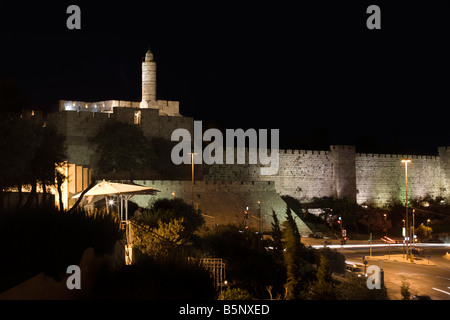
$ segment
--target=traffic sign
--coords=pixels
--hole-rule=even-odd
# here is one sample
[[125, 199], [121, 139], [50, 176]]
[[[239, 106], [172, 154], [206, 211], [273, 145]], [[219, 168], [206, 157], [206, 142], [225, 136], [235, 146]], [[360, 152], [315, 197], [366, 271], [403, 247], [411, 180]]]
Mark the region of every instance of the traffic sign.
[[342, 237], [346, 237], [347, 233], [345, 229], [343, 230], [342, 231]]

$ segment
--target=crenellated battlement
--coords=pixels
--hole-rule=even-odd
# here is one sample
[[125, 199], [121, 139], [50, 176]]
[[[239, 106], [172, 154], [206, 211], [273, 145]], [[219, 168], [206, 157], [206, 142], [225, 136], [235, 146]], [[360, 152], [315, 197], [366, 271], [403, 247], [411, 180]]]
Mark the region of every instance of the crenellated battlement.
[[[198, 180], [200, 181], [195, 181], [194, 186], [196, 188], [201, 188], [205, 186], [214, 186], [220, 189], [248, 188], [249, 187], [255, 188], [259, 190], [273, 190], [275, 185], [273, 181], [243, 181], [229, 180], [227, 181], [223, 180], [219, 181], [215, 180]], [[143, 180], [144, 185], [148, 183], [154, 186], [156, 189], [161, 188], [176, 186], [181, 186], [190, 187], [192, 183], [191, 181], [181, 180]]]
[[431, 160], [438, 160], [440, 156], [428, 155], [418, 155], [398, 154], [388, 154], [368, 153], [356, 153], [357, 158], [358, 157], [377, 158], [382, 158], [387, 159], [385, 158], [396, 159], [409, 159], [414, 160], [412, 159]]
[[209, 169], [209, 174], [204, 177], [210, 180], [273, 180], [277, 191], [281, 194], [285, 194], [307, 202], [316, 197], [346, 197], [355, 200], [359, 203], [372, 204], [376, 206], [386, 204], [394, 199], [401, 200], [404, 193], [404, 170], [400, 160], [407, 158], [413, 161], [408, 168], [409, 190], [412, 198], [422, 198], [426, 196], [448, 198], [450, 194], [450, 147], [440, 147], [437, 155], [384, 154], [374, 153], [355, 153], [355, 146], [339, 145], [332, 145], [329, 150], [305, 150], [283, 149], [279, 150], [279, 169], [277, 174], [269, 176], [260, 176], [256, 166], [247, 165], [212, 165]]
[[353, 151], [355, 150], [355, 146], [349, 145], [331, 145], [330, 148], [332, 150], [344, 150]]
[[94, 113], [113, 113], [115, 108], [124, 108], [147, 109], [157, 109], [160, 115], [181, 117], [179, 110], [179, 102], [177, 101], [164, 100], [148, 101], [140, 101], [142, 102], [119, 100], [110, 100], [91, 102], [68, 100], [59, 100], [59, 111], [70, 111]]
[[311, 150], [293, 149], [280, 149], [279, 151], [280, 155], [283, 154], [303, 155], [308, 155], [306, 154], [315, 155], [329, 155], [330, 153], [330, 151], [324, 150]]

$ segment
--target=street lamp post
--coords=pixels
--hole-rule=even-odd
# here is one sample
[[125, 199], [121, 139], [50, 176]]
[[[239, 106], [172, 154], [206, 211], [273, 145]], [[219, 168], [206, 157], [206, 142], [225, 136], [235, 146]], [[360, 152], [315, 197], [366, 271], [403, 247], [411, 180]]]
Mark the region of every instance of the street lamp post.
[[415, 234], [415, 209], [413, 209], [412, 212], [412, 235], [413, 243], [413, 247], [415, 247], [415, 236], [414, 238]]
[[[408, 163], [412, 163], [410, 159], [404, 159], [400, 161], [405, 164], [405, 191], [406, 189], [405, 196], [405, 206], [406, 210], [405, 214], [406, 224], [406, 230], [405, 234], [407, 235], [409, 243], [410, 241], [410, 236], [408, 214], [408, 193], [407, 188], [408, 184], [407, 183], [407, 169]], [[409, 246], [407, 241], [407, 250], [406, 258], [408, 258], [409, 252]]]
[[[405, 219], [402, 219], [403, 225], [403, 229], [402, 234], [405, 238], [406, 234], [406, 228]], [[402, 256], [402, 258], [405, 258], [405, 256], [404, 256], [406, 252], [404, 251], [406, 251], [405, 248], [405, 240], [403, 243]]]
[[259, 228], [259, 233], [263, 232], [262, 231], [263, 224], [261, 210], [261, 202], [262, 201], [258, 200], [258, 216], [260, 220], [259, 223], [260, 221]]

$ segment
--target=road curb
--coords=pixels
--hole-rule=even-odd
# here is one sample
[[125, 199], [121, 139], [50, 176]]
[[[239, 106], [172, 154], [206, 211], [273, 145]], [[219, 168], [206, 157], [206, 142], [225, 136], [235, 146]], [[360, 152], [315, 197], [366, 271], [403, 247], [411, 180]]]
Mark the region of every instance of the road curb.
[[394, 258], [396, 259], [389, 258], [385, 256], [373, 256], [371, 257], [367, 257], [367, 260], [382, 260], [386, 261], [402, 263], [406, 263], [418, 265], [432, 266], [436, 266], [436, 264], [432, 262], [427, 262], [422, 260], [418, 260], [421, 262], [418, 262], [417, 260], [413, 262], [404, 260], [402, 259]]

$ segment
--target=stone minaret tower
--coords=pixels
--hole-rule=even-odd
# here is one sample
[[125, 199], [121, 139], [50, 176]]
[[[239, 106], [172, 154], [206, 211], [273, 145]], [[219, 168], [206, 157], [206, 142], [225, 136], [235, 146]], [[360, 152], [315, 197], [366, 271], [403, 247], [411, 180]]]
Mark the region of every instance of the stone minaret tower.
[[154, 62], [153, 54], [149, 49], [146, 54], [143, 62], [142, 63], [142, 98], [141, 107], [148, 107], [149, 101], [156, 101], [156, 62]]

